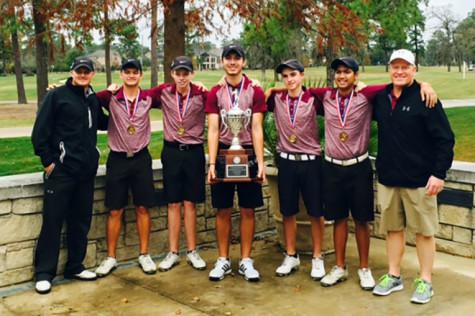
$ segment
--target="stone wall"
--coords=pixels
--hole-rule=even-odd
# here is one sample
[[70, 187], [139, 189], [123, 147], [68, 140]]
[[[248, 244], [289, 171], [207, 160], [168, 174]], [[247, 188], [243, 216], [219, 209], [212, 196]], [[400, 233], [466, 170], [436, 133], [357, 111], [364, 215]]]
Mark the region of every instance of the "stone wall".
[[[41, 218], [43, 187], [42, 173], [36, 173], [14, 176], [0, 177], [0, 288], [10, 285], [29, 281], [33, 279], [33, 259], [34, 249], [41, 226]], [[440, 227], [436, 236], [437, 250], [457, 255], [475, 258], [475, 164], [469, 163], [455, 162], [448, 175], [444, 191], [439, 196], [439, 207]], [[85, 265], [89, 268], [97, 266], [106, 255], [106, 240], [105, 231], [107, 212], [104, 206], [104, 197], [105, 171], [103, 166], [99, 168], [94, 199], [94, 210]], [[119, 239], [117, 255], [120, 261], [134, 259], [138, 256], [138, 241], [133, 208], [129, 208], [125, 213], [121, 235]], [[166, 206], [152, 208], [151, 255], [156, 256], [165, 254], [167, 250], [167, 215]], [[199, 205], [197, 210], [198, 245], [211, 244], [215, 242], [215, 213], [210, 203], [208, 186], [206, 203]], [[264, 207], [256, 210], [256, 233], [275, 232], [275, 225], [270, 207], [270, 189], [266, 185], [263, 189], [264, 195]], [[157, 160], [153, 164], [156, 189], [160, 189], [162, 185], [161, 163]], [[376, 219], [373, 226], [373, 237], [385, 238], [378, 233], [380, 216], [379, 210], [376, 209]], [[233, 240], [239, 237], [238, 222], [239, 218], [236, 209], [233, 218]], [[61, 274], [66, 258], [66, 251], [62, 245], [58, 273]], [[414, 244], [415, 237], [409, 233], [408, 244]], [[183, 233], [180, 244], [184, 246]]]
[[[42, 173], [28, 174], [4, 177], [0, 177], [0, 288], [14, 284], [25, 282], [33, 279], [33, 258], [36, 241], [40, 231], [42, 219], [41, 215], [42, 207], [43, 184]], [[95, 188], [93, 217], [89, 237], [89, 241], [85, 263], [88, 268], [97, 266], [106, 255], [106, 221], [108, 213], [104, 205], [105, 168], [101, 166], [98, 171]], [[122, 231], [118, 243], [117, 256], [119, 261], [133, 259], [138, 256], [138, 238], [133, 207], [129, 206], [124, 215]], [[150, 251], [153, 256], [163, 255], [168, 251], [167, 230], [167, 211], [166, 206], [151, 208], [152, 223]], [[208, 185], [206, 202], [197, 206], [197, 226], [198, 244], [203, 245], [215, 242], [215, 210], [211, 207], [209, 186]], [[269, 207], [270, 197], [268, 187], [264, 187], [264, 206], [256, 210], [256, 233], [263, 233], [274, 230], [274, 223]], [[158, 160], [153, 162], [155, 186], [158, 190], [162, 187], [162, 179], [161, 164]], [[235, 240], [239, 235], [238, 216], [236, 207], [232, 218], [233, 228], [232, 236]], [[66, 259], [65, 242], [62, 242], [58, 272], [60, 275]], [[180, 245], [185, 245], [182, 233]], [[65, 227], [62, 229], [64, 238]]]

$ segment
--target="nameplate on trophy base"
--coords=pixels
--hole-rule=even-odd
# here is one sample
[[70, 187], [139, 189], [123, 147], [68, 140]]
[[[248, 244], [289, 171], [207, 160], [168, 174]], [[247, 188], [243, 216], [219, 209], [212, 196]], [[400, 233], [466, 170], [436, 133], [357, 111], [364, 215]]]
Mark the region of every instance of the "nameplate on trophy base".
[[234, 150], [226, 149], [220, 149], [218, 155], [216, 165], [216, 179], [212, 181], [212, 183], [225, 182], [237, 183], [246, 182], [257, 182], [260, 180], [256, 178], [257, 172], [257, 165], [255, 162], [253, 151], [249, 149]]
[[225, 172], [226, 178], [230, 179], [231, 178], [246, 178], [249, 176], [249, 172], [248, 165], [244, 165], [240, 164], [242, 165], [226, 165], [226, 169]]

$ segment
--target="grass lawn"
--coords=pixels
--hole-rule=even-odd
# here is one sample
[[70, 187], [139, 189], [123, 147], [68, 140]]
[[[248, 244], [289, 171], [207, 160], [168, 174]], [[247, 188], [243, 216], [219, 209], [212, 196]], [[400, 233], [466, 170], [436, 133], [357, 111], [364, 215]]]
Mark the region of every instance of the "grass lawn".
[[[34, 155], [30, 137], [22, 137], [18, 138], [0, 139], [0, 176], [43, 171], [39, 157]], [[163, 132], [152, 132], [151, 142], [149, 148], [153, 159], [159, 159], [161, 153], [163, 142]], [[97, 145], [101, 152], [100, 164], [105, 164], [109, 151], [107, 144], [107, 135], [103, 134], [98, 135]]]
[[[468, 72], [466, 81], [462, 79], [462, 76], [455, 67], [453, 72], [447, 72], [446, 67], [420, 67], [417, 78], [432, 84], [442, 100], [447, 99], [458, 99], [475, 98], [475, 89], [473, 89], [475, 82], [475, 72]], [[384, 66], [366, 66], [364, 72], [360, 70], [360, 79], [368, 84], [389, 82], [389, 76], [385, 71]], [[12, 75], [4, 77], [0, 77], [0, 101], [14, 101], [17, 99], [15, 77]], [[206, 87], [211, 87], [222, 77], [223, 73], [220, 69], [216, 71], [208, 71], [196, 72], [195, 81], [201, 81]], [[31, 102], [36, 102], [36, 77], [24, 77], [27, 98]], [[306, 76], [316, 80], [325, 78], [325, 69], [322, 67], [306, 68]], [[264, 79], [260, 70], [245, 70], [250, 77], [263, 81], [273, 81], [273, 72], [268, 70]], [[105, 88], [105, 73], [98, 73], [93, 81], [93, 85], [97, 91]], [[55, 83], [68, 77], [70, 73], [49, 73], [49, 83]], [[142, 83], [144, 88], [149, 87], [150, 79], [150, 72], [146, 70]], [[120, 83], [117, 70], [113, 74], [113, 82]], [[163, 73], [159, 73], [159, 80], [163, 79]]]
[[[33, 154], [30, 137], [23, 137], [21, 138], [0, 139], [0, 176], [41, 171], [42, 169], [39, 158]], [[464, 107], [445, 109], [455, 134], [456, 139], [455, 154], [455, 160], [475, 162], [475, 136], [473, 132], [473, 123], [475, 120], [475, 107]], [[153, 132], [150, 149], [153, 159], [159, 159], [163, 142], [163, 136], [162, 132]], [[105, 164], [106, 159], [108, 152], [106, 135], [98, 135], [98, 146], [102, 152], [100, 163]], [[373, 154], [377, 147], [376, 140], [376, 130], [373, 126], [370, 150]]]
[[[24, 105], [20, 106], [16, 104], [16, 90], [15, 77], [12, 75], [4, 77], [0, 77], [0, 127], [31, 126], [34, 122], [36, 111], [36, 81], [35, 77], [24, 77], [28, 100], [34, 104]], [[475, 72], [467, 72], [467, 80], [462, 80], [461, 74], [456, 71], [448, 73], [445, 67], [420, 67], [420, 71], [417, 76], [418, 79], [425, 81], [430, 82], [437, 92], [442, 102], [446, 99], [464, 99], [471, 98], [475, 99]], [[389, 81], [389, 76], [385, 71], [384, 66], [366, 66], [364, 73], [361, 69], [360, 79], [367, 84], [385, 83]], [[223, 74], [221, 70], [209, 71], [196, 72], [195, 80], [201, 82], [209, 88], [219, 81]], [[325, 77], [325, 69], [322, 67], [306, 68], [306, 77], [312, 81], [317, 81]], [[273, 81], [273, 72], [268, 70], [263, 78], [261, 70], [247, 70], [246, 73], [252, 78], [260, 80], [262, 82], [269, 82]], [[93, 84], [97, 91], [105, 88], [105, 73], [98, 73], [94, 79]], [[56, 83], [68, 77], [70, 73], [50, 73], [49, 76], [50, 83]], [[144, 72], [143, 87], [147, 88], [150, 81], [150, 71]], [[152, 121], [161, 119], [161, 111], [152, 110], [151, 114]], [[120, 83], [118, 73], [116, 70], [113, 74], [113, 82]]]
[[475, 122], [475, 107], [463, 107], [459, 108], [450, 108], [445, 110], [455, 135], [455, 160], [475, 162], [475, 135], [473, 122]]
[[[0, 128], [19, 127], [32, 126], [35, 120], [37, 109], [37, 105], [32, 103], [20, 106], [16, 104], [0, 104]], [[162, 119], [162, 111], [158, 109], [151, 109], [150, 114], [151, 120], [156, 121]]]
[[[455, 146], [454, 151], [455, 153], [454, 160], [471, 162], [475, 162], [475, 136], [473, 132], [473, 123], [475, 120], [475, 107], [460, 107], [458, 108], [449, 108], [445, 110], [455, 136]], [[369, 149], [370, 154], [377, 155], [377, 125], [374, 121], [372, 124], [372, 130]]]

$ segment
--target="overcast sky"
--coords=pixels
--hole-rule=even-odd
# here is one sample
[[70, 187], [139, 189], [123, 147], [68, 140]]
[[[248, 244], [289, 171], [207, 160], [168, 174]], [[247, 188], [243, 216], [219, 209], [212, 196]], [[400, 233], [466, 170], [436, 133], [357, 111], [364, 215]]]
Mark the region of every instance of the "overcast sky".
[[459, 21], [463, 20], [475, 7], [475, 0], [430, 0], [428, 7], [425, 8], [426, 20], [426, 30], [424, 36], [426, 41], [430, 39], [431, 35], [438, 26], [438, 21], [430, 17], [430, 10], [435, 7], [440, 7], [447, 8], [454, 13], [454, 17]]
[[[428, 6], [429, 7], [422, 6], [426, 17], [426, 28], [424, 36], [425, 41], [427, 42], [438, 25], [438, 22], [434, 19], [430, 17], [430, 12], [433, 7], [443, 7], [453, 12], [456, 19], [459, 21], [465, 18], [475, 7], [475, 0], [430, 0]], [[227, 35], [227, 39], [238, 39], [242, 30], [242, 25], [236, 18], [227, 22], [233, 24], [226, 33]], [[139, 27], [141, 36], [140, 41], [144, 45], [150, 47], [149, 30], [150, 26], [147, 23], [141, 22]], [[215, 32], [215, 35], [210, 36], [206, 39], [212, 41], [215, 45], [220, 46], [222, 41], [222, 35], [217, 35]]]
[[[426, 17], [426, 28], [424, 36], [425, 41], [429, 40], [432, 34], [437, 27], [438, 26], [438, 22], [432, 18], [430, 18], [430, 12], [432, 8], [441, 7], [446, 8], [453, 12], [456, 19], [460, 21], [466, 17], [475, 7], [475, 0], [430, 0], [427, 7], [423, 5], [423, 9]], [[239, 38], [242, 31], [242, 24], [238, 23], [235, 27], [232, 27], [229, 33], [229, 38]], [[209, 39], [216, 44], [219, 45], [222, 40], [216, 36], [210, 36]]]

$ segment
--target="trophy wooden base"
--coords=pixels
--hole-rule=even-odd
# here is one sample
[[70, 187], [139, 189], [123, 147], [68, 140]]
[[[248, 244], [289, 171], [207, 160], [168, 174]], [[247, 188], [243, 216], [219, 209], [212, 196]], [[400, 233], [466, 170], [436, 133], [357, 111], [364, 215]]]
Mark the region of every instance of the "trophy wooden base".
[[255, 163], [254, 155], [252, 149], [242, 149], [238, 150], [220, 149], [218, 155], [216, 165], [216, 178], [211, 181], [212, 184], [221, 182], [232, 183], [261, 182], [263, 180], [257, 177], [257, 163]]

